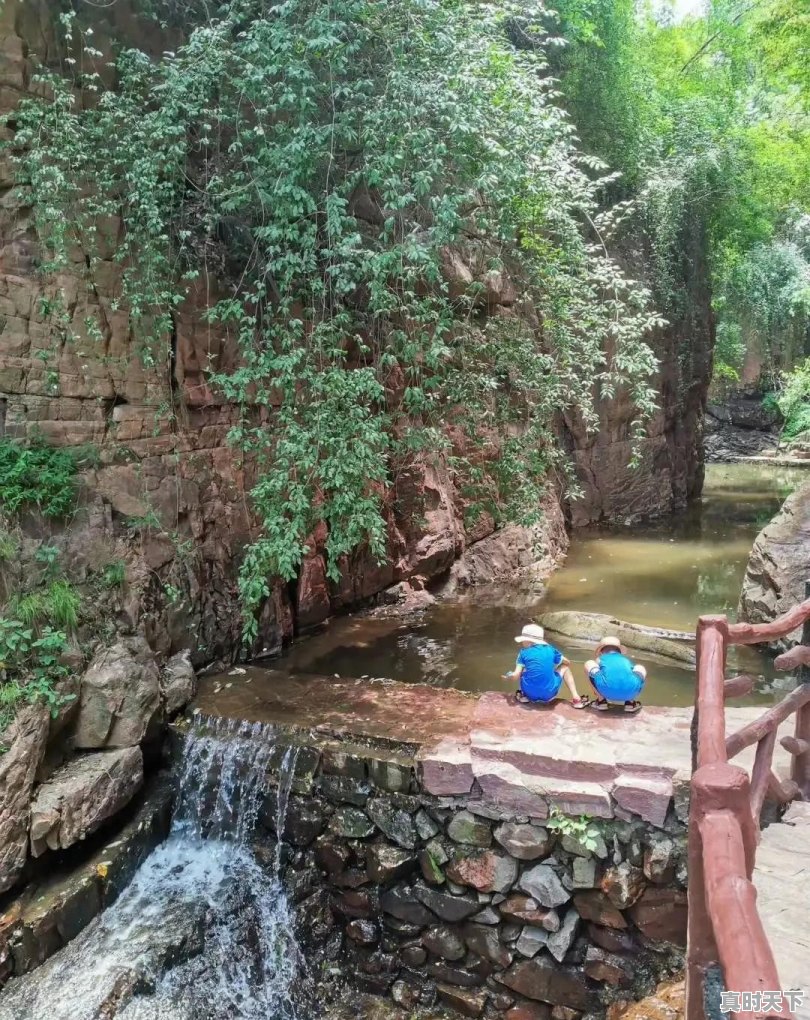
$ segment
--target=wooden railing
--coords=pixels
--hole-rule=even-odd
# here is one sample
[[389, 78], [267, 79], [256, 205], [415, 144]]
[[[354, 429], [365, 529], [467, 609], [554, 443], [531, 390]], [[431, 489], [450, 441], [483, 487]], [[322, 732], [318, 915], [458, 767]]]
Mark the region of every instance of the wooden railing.
[[[766, 797], [783, 804], [799, 797], [810, 801], [810, 671], [810, 585], [808, 581], [805, 602], [772, 623], [763, 625], [729, 624], [725, 616], [701, 616], [697, 630], [697, 685], [693, 731], [693, 770], [689, 825], [689, 903], [686, 1020], [720, 1017], [720, 992], [761, 992], [781, 989], [774, 957], [758, 912], [752, 876], [760, 833], [760, 816]], [[727, 737], [725, 725], [725, 699], [750, 692], [755, 681], [746, 675], [725, 680], [727, 647], [769, 642], [785, 636], [803, 625], [803, 644], [776, 658], [776, 667], [782, 669], [802, 668], [799, 687], [755, 721]], [[795, 713], [795, 733], [782, 738], [780, 743], [792, 756], [790, 780], [781, 780], [772, 769], [779, 726]], [[781, 1008], [739, 1010], [730, 1014], [740, 1020], [793, 1016], [784, 1000]], [[757, 745], [751, 774], [729, 761], [747, 747]]]

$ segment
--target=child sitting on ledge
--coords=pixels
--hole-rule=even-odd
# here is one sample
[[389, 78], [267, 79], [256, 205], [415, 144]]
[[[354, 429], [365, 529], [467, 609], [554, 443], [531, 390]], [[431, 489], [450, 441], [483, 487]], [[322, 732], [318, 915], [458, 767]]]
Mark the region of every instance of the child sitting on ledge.
[[604, 637], [596, 649], [596, 659], [585, 662], [585, 670], [598, 698], [592, 702], [593, 707], [600, 711], [606, 711], [609, 707], [609, 702], [624, 702], [624, 712], [631, 714], [637, 713], [642, 707], [641, 702], [637, 700], [646, 680], [646, 670], [644, 666], [635, 664], [624, 654], [624, 650], [618, 637]]
[[514, 698], [520, 703], [548, 703], [556, 698], [563, 681], [571, 695], [573, 708], [584, 708], [588, 700], [580, 698], [569, 663], [558, 649], [545, 641], [543, 628], [533, 623], [523, 627], [522, 633], [514, 639], [521, 647], [514, 670], [503, 675], [503, 679], [519, 680], [520, 686]]

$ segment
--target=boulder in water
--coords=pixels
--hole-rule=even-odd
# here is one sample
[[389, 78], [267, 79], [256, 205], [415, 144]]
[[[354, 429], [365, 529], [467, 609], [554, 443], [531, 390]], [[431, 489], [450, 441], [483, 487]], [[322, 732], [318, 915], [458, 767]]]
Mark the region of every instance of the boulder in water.
[[547, 631], [585, 643], [591, 643], [595, 646], [605, 635], [617, 635], [627, 650], [655, 656], [689, 668], [695, 665], [694, 635], [683, 632], [662, 630], [621, 621], [609, 615], [570, 611], [544, 613], [538, 621]]
[[[768, 623], [785, 613], [805, 598], [805, 581], [810, 579], [810, 482], [789, 496], [776, 516], [764, 527], [755, 540], [744, 577], [738, 611], [740, 618], [753, 624]], [[800, 629], [786, 638], [785, 646], [800, 641]]]

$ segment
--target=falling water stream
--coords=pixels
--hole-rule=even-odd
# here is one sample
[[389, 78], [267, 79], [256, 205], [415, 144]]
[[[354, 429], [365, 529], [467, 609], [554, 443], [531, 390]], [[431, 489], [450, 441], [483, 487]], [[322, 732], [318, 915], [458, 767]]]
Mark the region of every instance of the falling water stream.
[[[260, 864], [249, 845], [265, 793], [264, 782], [275, 746], [267, 727], [225, 720], [199, 720], [186, 739], [181, 763], [178, 793], [170, 837], [149, 856], [120, 897], [65, 948], [31, 974], [12, 982], [0, 996], [0, 1020], [266, 1020], [300, 1020], [293, 1002], [293, 989], [302, 965], [279, 872], [279, 851], [269, 866]], [[276, 832], [282, 831], [292, 778], [295, 750], [288, 750], [283, 761], [277, 803]]]

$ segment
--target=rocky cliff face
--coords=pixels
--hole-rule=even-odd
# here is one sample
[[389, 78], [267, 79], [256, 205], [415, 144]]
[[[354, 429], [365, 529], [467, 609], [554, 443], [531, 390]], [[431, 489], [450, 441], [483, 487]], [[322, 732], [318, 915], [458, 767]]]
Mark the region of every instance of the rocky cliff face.
[[[755, 541], [745, 574], [739, 606], [739, 614], [742, 619], [756, 624], [770, 622], [787, 612], [805, 599], [805, 582], [810, 579], [810, 484], [806, 484], [788, 497], [777, 516], [760, 533]], [[799, 642], [802, 630], [798, 630], [787, 639], [787, 643]]]
[[[118, 632], [143, 633], [156, 652], [167, 655], [190, 646], [194, 662], [231, 657], [238, 651], [241, 623], [234, 579], [242, 548], [257, 534], [249, 499], [255, 468], [228, 447], [227, 436], [239, 413], [208, 386], [207, 369], [226, 370], [237, 362], [233, 343], [199, 316], [216, 283], [205, 279], [176, 316], [163, 365], [144, 367], [125, 312], [117, 308], [122, 269], [109, 255], [87, 283], [82, 252], [76, 251], [76, 271], [51, 279], [38, 274], [35, 235], [24, 188], [15, 187], [10, 161], [0, 163], [0, 414], [0, 434], [19, 439], [40, 435], [51, 445], [94, 448], [95, 464], [84, 472], [81, 509], [59, 539], [65, 559], [86, 573], [116, 559], [126, 563], [126, 593], [112, 612]], [[624, 395], [602, 405], [600, 434], [588, 437], [573, 418], [567, 419], [565, 435], [586, 495], [570, 507], [572, 524], [671, 510], [699, 489], [702, 477], [701, 420], [710, 360], [711, 332], [700, 238], [686, 257], [690, 311], [655, 339], [661, 361], [660, 409], [643, 444], [643, 466], [629, 469], [631, 403]], [[339, 583], [328, 582], [322, 552], [325, 535], [312, 535], [311, 552], [293, 584], [274, 583], [262, 616], [256, 652], [278, 648], [296, 632], [400, 582], [444, 575], [469, 546], [494, 533], [494, 521], [486, 515], [470, 527], [464, 523], [464, 500], [445, 464], [437, 460], [418, 464], [399, 476], [388, 500], [388, 562], [381, 566], [360, 551], [345, 563]], [[56, 67], [61, 55], [45, 0], [7, 0], [0, 11], [0, 113], [8, 114], [31, 87], [32, 65], [36, 57]], [[123, 4], [116, 4], [96, 16], [94, 44], [109, 50], [103, 39], [124, 38], [145, 47], [165, 48], [167, 41], [148, 36]], [[523, 562], [531, 544], [525, 535], [498, 549], [497, 538], [470, 574], [480, 579], [486, 563]], [[551, 499], [547, 527], [540, 537], [541, 553], [553, 560], [565, 545], [558, 504]], [[492, 297], [493, 311], [509, 314], [514, 295], [508, 286]], [[101, 323], [101, 337], [88, 335], [87, 319]], [[36, 522], [28, 522], [29, 535], [36, 535]]]
[[[657, 515], [679, 509], [702, 490], [704, 472], [703, 425], [708, 389], [711, 377], [714, 334], [705, 237], [699, 224], [694, 224], [684, 231], [681, 241], [681, 260], [676, 270], [682, 289], [666, 314], [669, 324], [657, 332], [651, 343], [661, 365], [654, 384], [658, 394], [658, 409], [640, 446], [640, 462], [637, 468], [629, 467], [633, 450], [631, 430], [634, 409], [628, 394], [618, 393], [614, 399], [601, 402], [599, 431], [588, 436], [578, 418], [566, 413], [563, 439], [575, 463], [583, 493], [582, 498], [571, 503], [570, 514], [572, 526]], [[644, 247], [637, 239], [631, 261], [632, 274], [644, 279], [645, 267], [637, 249]]]

